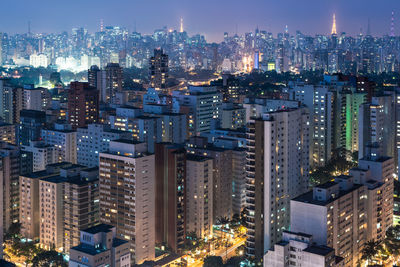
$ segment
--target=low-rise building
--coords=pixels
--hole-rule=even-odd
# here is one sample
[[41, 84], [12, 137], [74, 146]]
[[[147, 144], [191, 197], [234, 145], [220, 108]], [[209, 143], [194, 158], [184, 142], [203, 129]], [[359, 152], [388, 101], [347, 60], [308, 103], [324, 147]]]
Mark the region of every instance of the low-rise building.
[[69, 267], [81, 267], [83, 266], [88, 267], [106, 266], [113, 267], [130, 267], [130, 259], [129, 242], [116, 238], [116, 227], [104, 224], [100, 224], [93, 227], [80, 231], [80, 244], [70, 249], [70, 254]]
[[297, 233], [288, 231], [284, 231], [282, 235], [282, 241], [274, 245], [264, 256], [264, 266], [269, 267], [303, 266], [310, 267], [336, 267], [343, 266], [343, 258], [335, 256], [335, 251], [330, 247], [322, 245], [314, 245], [312, 235], [301, 233]]

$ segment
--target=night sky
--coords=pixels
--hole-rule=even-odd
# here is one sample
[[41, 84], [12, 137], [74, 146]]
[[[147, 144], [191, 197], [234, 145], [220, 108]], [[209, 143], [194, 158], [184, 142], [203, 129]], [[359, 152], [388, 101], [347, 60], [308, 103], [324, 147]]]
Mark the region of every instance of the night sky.
[[57, 32], [66, 30], [70, 32], [73, 27], [84, 26], [90, 31], [99, 30], [100, 19], [104, 19], [104, 25], [119, 25], [127, 27], [130, 31], [134, 30], [135, 21], [139, 32], [150, 33], [155, 29], [165, 26], [178, 29], [180, 16], [184, 18], [185, 29], [189, 34], [200, 33], [206, 35], [207, 40], [214, 41], [221, 40], [225, 31], [234, 34], [237, 26], [239, 33], [254, 30], [256, 26], [274, 33], [282, 32], [287, 23], [290, 32], [294, 33], [296, 29], [308, 34], [320, 33], [325, 34], [330, 32], [332, 14], [336, 12], [338, 32], [344, 31], [353, 35], [359, 33], [361, 28], [366, 32], [368, 19], [370, 20], [372, 34], [377, 35], [387, 34], [390, 29], [390, 22], [392, 9], [396, 14], [396, 35], [400, 35], [400, 0], [338, 0], [334, 1], [322, 0], [12, 0], [3, 0], [1, 3], [0, 32], [19, 33], [27, 32], [28, 21], [31, 21], [31, 28], [33, 33], [46, 32]]

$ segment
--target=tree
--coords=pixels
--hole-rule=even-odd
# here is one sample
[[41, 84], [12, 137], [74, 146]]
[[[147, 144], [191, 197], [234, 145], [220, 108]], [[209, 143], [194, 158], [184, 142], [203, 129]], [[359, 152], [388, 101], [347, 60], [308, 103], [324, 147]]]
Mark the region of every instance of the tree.
[[222, 257], [218, 256], [206, 256], [204, 259], [203, 267], [219, 267], [223, 266], [223, 262]]
[[379, 242], [372, 240], [367, 242], [362, 250], [362, 259], [367, 261], [367, 263], [368, 265], [370, 261], [373, 260], [376, 255], [382, 248], [382, 247]]
[[20, 232], [21, 228], [21, 224], [19, 223], [12, 223], [7, 231], [4, 236], [4, 239], [7, 240], [11, 240], [18, 239], [19, 241]]
[[398, 257], [400, 254], [400, 225], [395, 225], [397, 226], [393, 226], [389, 227], [386, 233], [386, 237], [384, 241], [384, 244], [387, 251], [390, 257], [391, 256]]
[[217, 225], [221, 225], [228, 224], [229, 223], [229, 219], [226, 217], [221, 217], [216, 219], [216, 223]]
[[43, 252], [43, 250], [37, 246], [33, 242], [29, 242], [23, 243], [24, 242], [20, 242], [18, 243], [17, 256], [19, 257], [23, 257], [25, 260], [26, 265], [30, 264], [33, 260], [36, 255]]
[[230, 258], [229, 258], [226, 263], [225, 266], [228, 267], [240, 267], [240, 264], [243, 259], [243, 257], [235, 256]]
[[68, 265], [61, 254], [54, 250], [49, 250], [51, 251], [45, 251], [38, 254], [33, 258], [32, 262], [32, 266], [35, 267], [48, 267], [52, 266], [63, 267], [67, 267]]
[[247, 227], [246, 216], [246, 209], [244, 209], [241, 211], [240, 218], [240, 222], [242, 226]]

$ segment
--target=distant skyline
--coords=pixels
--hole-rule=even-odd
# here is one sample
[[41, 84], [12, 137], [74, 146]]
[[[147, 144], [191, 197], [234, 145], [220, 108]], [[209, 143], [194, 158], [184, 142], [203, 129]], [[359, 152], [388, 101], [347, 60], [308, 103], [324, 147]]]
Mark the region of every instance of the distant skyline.
[[190, 34], [204, 34], [208, 41], [222, 41], [224, 32], [235, 33], [237, 28], [239, 34], [252, 31], [258, 26], [260, 30], [266, 30], [274, 33], [283, 32], [286, 24], [291, 34], [298, 30], [306, 34], [329, 34], [332, 26], [332, 15], [336, 13], [337, 29], [338, 33], [345, 32], [352, 35], [366, 32], [369, 18], [372, 35], [380, 36], [389, 33], [390, 29], [391, 12], [395, 10], [395, 34], [400, 36], [400, 0], [394, 0], [379, 1], [373, 0], [337, 0], [333, 1], [323, 0], [268, 0], [250, 0], [246, 1], [236, 0], [204, 0], [200, 1], [184, 0], [154, 0], [150, 1], [140, 0], [67, 0], [40, 0], [36, 1], [28, 0], [14, 0], [1, 5], [3, 11], [0, 17], [0, 32], [15, 33], [27, 33], [29, 20], [31, 24], [31, 32], [36, 33], [48, 33], [66, 31], [70, 32], [73, 27], [85, 27], [91, 32], [98, 31], [100, 27], [100, 20], [103, 19], [104, 25], [125, 26], [131, 33], [136, 25], [137, 31], [143, 33], [152, 33], [154, 29], [159, 29], [165, 26], [179, 30], [180, 18], [184, 19], [184, 29]]

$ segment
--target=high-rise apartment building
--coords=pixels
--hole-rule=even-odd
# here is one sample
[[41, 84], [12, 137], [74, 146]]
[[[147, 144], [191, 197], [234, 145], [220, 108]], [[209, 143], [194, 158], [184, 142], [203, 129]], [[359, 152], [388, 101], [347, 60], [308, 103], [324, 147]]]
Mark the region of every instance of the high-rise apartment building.
[[191, 136], [200, 135], [201, 133], [210, 131], [213, 127], [215, 120], [220, 119], [220, 109], [222, 101], [222, 95], [218, 92], [216, 87], [211, 86], [207, 87], [201, 87], [189, 86], [188, 92], [178, 91], [174, 91], [173, 95], [178, 101], [182, 110], [187, 109], [188, 131]]
[[41, 138], [45, 144], [53, 146], [56, 152], [56, 158], [59, 163], [64, 161], [73, 163], [77, 163], [77, 132], [71, 129], [71, 126], [68, 124], [63, 124], [55, 123], [53, 128], [43, 129], [41, 133]]
[[33, 172], [42, 171], [40, 170], [45, 170], [47, 165], [52, 164], [58, 162], [58, 160], [56, 150], [54, 146], [45, 144], [44, 142], [40, 141], [31, 141], [29, 146], [23, 145], [21, 146], [21, 150], [25, 152], [30, 152], [32, 155], [33, 168]]
[[359, 150], [358, 157], [362, 158], [369, 154], [370, 149], [367, 147], [378, 147], [378, 154], [393, 157], [397, 154], [395, 140], [396, 142], [396, 125], [394, 99], [393, 95], [383, 95], [381, 96], [374, 96], [370, 103], [366, 103], [360, 106], [359, 115]]
[[359, 150], [359, 111], [360, 105], [364, 103], [367, 99], [367, 93], [360, 92], [356, 92], [354, 87], [348, 90], [344, 90], [339, 94], [340, 100], [339, 104], [341, 108], [337, 109], [340, 110], [340, 136], [339, 147], [344, 148], [348, 151], [354, 152]]
[[105, 92], [104, 96], [102, 96], [103, 101], [107, 103], [115, 103], [116, 97], [117, 92], [121, 92], [123, 89], [123, 70], [121, 66], [117, 63], [109, 63], [105, 68]]
[[239, 216], [245, 207], [246, 197], [246, 149], [244, 148], [236, 147], [232, 149], [232, 209], [232, 215], [239, 214]]
[[164, 53], [163, 49], [155, 49], [154, 52], [154, 56], [150, 58], [149, 65], [150, 65], [149, 69], [150, 87], [160, 90], [168, 88], [167, 87], [167, 82], [169, 69], [168, 66], [168, 55], [164, 54]]
[[39, 239], [40, 235], [40, 199], [41, 195], [39, 189], [39, 180], [59, 175], [61, 168], [71, 166], [72, 164], [67, 162], [63, 162], [59, 163], [48, 165], [45, 170], [40, 171], [36, 172], [31, 172], [26, 174], [20, 175], [19, 180], [19, 197], [20, 201], [19, 216], [19, 221], [21, 225], [21, 235], [25, 238], [34, 240]]
[[98, 190], [98, 182], [97, 169], [89, 169], [83, 166], [74, 164], [60, 168], [59, 175], [43, 178], [39, 180], [39, 188], [40, 226], [39, 230], [40, 234], [40, 246], [46, 249], [54, 248], [59, 251], [67, 252], [71, 247], [79, 244], [79, 231], [99, 223], [98, 211], [99, 207]]
[[117, 237], [129, 241], [132, 258], [132, 262], [136, 264], [140, 264], [147, 260], [153, 260], [155, 255], [155, 168], [154, 155], [147, 153], [147, 144], [128, 140], [120, 139], [118, 140], [110, 141], [109, 150], [100, 154], [100, 217], [102, 222], [117, 227]]
[[385, 238], [386, 230], [393, 225], [394, 189], [394, 179], [393, 177], [396, 172], [394, 158], [379, 155], [379, 149], [372, 149], [368, 155], [363, 158], [359, 159], [358, 167], [350, 170], [350, 174], [355, 178], [356, 183], [367, 185], [368, 190], [368, 194], [367, 198], [368, 202], [368, 215], [367, 219], [368, 223], [368, 230], [367, 239], [370, 240], [374, 239], [380, 241]]
[[335, 127], [339, 120], [339, 115], [334, 112], [337, 112], [336, 107], [337, 95], [335, 91], [331, 90], [329, 86], [325, 85], [316, 86], [297, 83], [290, 91], [291, 98], [300, 102], [308, 107], [310, 115], [310, 136], [311, 134], [310, 143], [311, 141], [310, 154], [311, 162], [312, 166], [324, 166], [331, 158], [332, 152], [336, 147], [336, 127]]
[[12, 144], [16, 144], [16, 126], [12, 124], [4, 123], [0, 123], [0, 141], [2, 142], [6, 142]]
[[39, 87], [35, 88], [33, 84], [31, 85], [25, 85], [23, 89], [23, 109], [33, 110], [44, 111], [50, 106], [51, 99], [51, 95], [47, 88]]
[[246, 124], [246, 110], [243, 106], [231, 103], [222, 103], [220, 120], [221, 122], [219, 126], [224, 129], [233, 129], [244, 128]]
[[282, 238], [282, 232], [290, 227], [290, 199], [306, 192], [308, 186], [309, 164], [309, 128], [310, 118], [307, 108], [297, 108], [263, 114], [262, 117], [249, 120], [247, 132], [247, 162], [246, 171], [247, 175], [246, 190], [246, 208], [248, 231], [247, 230], [246, 252], [249, 257], [254, 258], [258, 263], [262, 260], [264, 253]]
[[92, 65], [88, 71], [88, 82], [90, 86], [96, 88], [98, 91], [100, 95], [100, 102], [105, 103], [107, 98], [106, 97], [106, 71], [101, 69], [96, 65]]
[[362, 255], [362, 250], [366, 242], [373, 240], [380, 242], [384, 239], [386, 231], [393, 223], [393, 175], [395, 171], [393, 158], [381, 157], [374, 151], [368, 156], [360, 160], [358, 167], [350, 170], [350, 175], [343, 175], [335, 178], [335, 182], [329, 182], [317, 186], [311, 191], [291, 200], [291, 230], [313, 235], [314, 242], [319, 245], [326, 245], [333, 248], [338, 256], [343, 257], [345, 266], [357, 266], [358, 262]]
[[367, 227], [367, 187], [358, 184], [354, 184], [354, 179], [350, 176], [340, 176], [335, 179], [335, 182], [330, 182], [314, 187], [313, 190], [296, 198], [291, 201], [291, 230], [312, 235], [314, 242], [319, 245], [325, 245], [334, 249], [337, 255], [343, 257], [345, 262], [345, 266], [355, 266], [360, 257], [360, 253], [366, 241]]
[[10, 80], [6, 79], [0, 79], [0, 117], [7, 123], [14, 124], [19, 123], [20, 112], [23, 108], [23, 89], [19, 87], [15, 87], [10, 84]]
[[64, 184], [64, 197], [63, 210], [64, 218], [64, 234], [63, 249], [65, 252], [69, 252], [71, 247], [78, 246], [80, 239], [80, 230], [89, 228], [99, 223], [99, 181], [98, 177], [99, 169], [95, 167], [93, 168], [88, 168], [80, 170], [80, 172], [76, 173], [72, 172], [66, 176], [69, 177]]
[[12, 223], [18, 223], [19, 217], [19, 185], [20, 161], [20, 152], [18, 147], [1, 141], [0, 146], [0, 175], [2, 182], [3, 209], [2, 213], [3, 213], [2, 221], [3, 229], [8, 230]]
[[96, 123], [99, 119], [99, 91], [94, 87], [90, 87], [89, 83], [75, 82], [70, 82], [70, 88], [68, 92], [68, 121], [72, 126], [73, 130], [79, 127], [84, 127], [91, 123]]
[[213, 162], [212, 158], [189, 154], [188, 153], [186, 161], [187, 178], [186, 185], [186, 193], [187, 197], [186, 206], [186, 219], [187, 217], [186, 226], [187, 232], [194, 232], [198, 238], [204, 238], [212, 235], [213, 215]]
[[191, 137], [187, 143], [187, 149], [189, 153], [201, 156], [206, 156], [213, 159], [213, 174], [212, 185], [213, 199], [212, 203], [213, 213], [213, 223], [217, 223], [218, 220], [225, 218], [230, 219], [232, 216], [232, 181], [232, 150], [220, 147], [215, 147], [208, 143], [206, 137]]
[[99, 153], [105, 152], [109, 149], [109, 145], [110, 141], [123, 138], [126, 139], [132, 139], [130, 132], [122, 131], [111, 129], [109, 125], [101, 124], [90, 124], [86, 127], [78, 128], [77, 131], [77, 163], [86, 166], [91, 167], [98, 166], [99, 160]]
[[41, 131], [44, 127], [46, 122], [46, 116], [45, 112], [41, 111], [33, 110], [21, 110], [20, 115], [19, 133], [19, 137], [18, 144], [23, 145], [29, 146], [31, 141], [39, 141], [41, 138]]
[[186, 116], [184, 114], [167, 112], [163, 112], [163, 105], [157, 105], [157, 107], [162, 107], [161, 111], [154, 109], [146, 109], [150, 105], [146, 105], [145, 109], [142, 109], [131, 107], [118, 107], [116, 110], [116, 114], [109, 116], [110, 124], [112, 129], [127, 131], [131, 132], [133, 139], [138, 141], [147, 143], [149, 152], [154, 153], [154, 148], [156, 142], [182, 143], [186, 140], [187, 126]]
[[54, 176], [39, 180], [39, 194], [44, 195], [39, 198], [40, 213], [39, 211], [40, 225], [39, 231], [40, 233], [40, 246], [45, 249], [49, 249], [53, 248], [59, 251], [63, 251], [63, 230], [64, 226], [63, 207], [63, 181]]
[[186, 151], [183, 145], [179, 145], [167, 143], [157, 143], [155, 146], [155, 175], [156, 179], [155, 183], [156, 187], [155, 196], [156, 201], [155, 214], [156, 243], [164, 243], [175, 252], [182, 251], [186, 237], [186, 175]]

